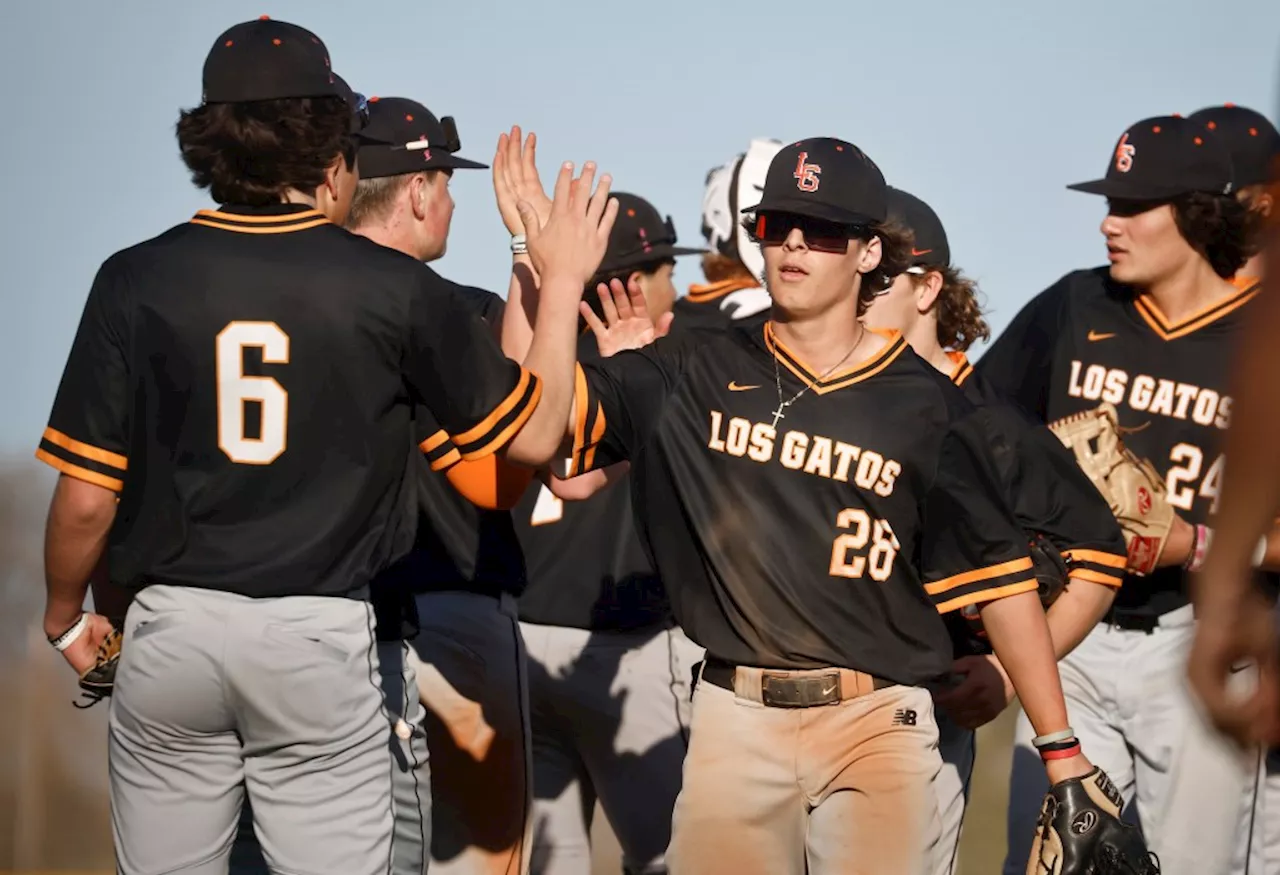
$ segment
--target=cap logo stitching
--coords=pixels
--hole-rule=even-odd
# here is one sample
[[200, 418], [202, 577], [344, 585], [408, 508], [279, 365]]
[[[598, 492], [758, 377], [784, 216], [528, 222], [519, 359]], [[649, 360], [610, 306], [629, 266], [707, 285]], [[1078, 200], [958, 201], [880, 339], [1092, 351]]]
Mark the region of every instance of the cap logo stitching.
[[1117, 145], [1115, 153], [1115, 167], [1118, 172], [1126, 173], [1130, 171], [1132, 167], [1136, 149], [1133, 144], [1128, 143], [1128, 132], [1125, 132]]
[[807, 163], [808, 152], [800, 152], [798, 157], [797, 166], [793, 176], [798, 180], [797, 185], [798, 189], [805, 192], [812, 192], [817, 190], [819, 186], [818, 176], [821, 172], [821, 166]]

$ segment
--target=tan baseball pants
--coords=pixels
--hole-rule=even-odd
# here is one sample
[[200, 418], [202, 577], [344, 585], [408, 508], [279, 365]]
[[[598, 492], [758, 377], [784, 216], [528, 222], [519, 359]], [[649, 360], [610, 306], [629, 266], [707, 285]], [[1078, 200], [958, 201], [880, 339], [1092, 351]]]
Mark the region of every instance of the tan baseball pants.
[[[762, 669], [738, 667], [730, 691], [701, 678], [694, 693], [691, 743], [685, 762], [683, 786], [675, 807], [668, 861], [672, 875], [925, 875], [930, 872], [941, 830], [933, 782], [942, 766], [931, 694], [921, 687], [890, 686], [872, 691], [869, 676], [841, 669], [842, 702], [808, 707], [773, 707], [763, 704]], [[822, 676], [819, 672], [769, 672], [790, 677]]]

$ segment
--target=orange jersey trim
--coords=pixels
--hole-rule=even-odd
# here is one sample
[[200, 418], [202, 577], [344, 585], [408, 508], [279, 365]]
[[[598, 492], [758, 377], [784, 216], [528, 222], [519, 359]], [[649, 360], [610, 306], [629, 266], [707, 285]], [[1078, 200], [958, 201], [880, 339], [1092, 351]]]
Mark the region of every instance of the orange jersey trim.
[[123, 490], [123, 481], [89, 470], [57, 457], [42, 449], [38, 449], [34, 452], [36, 458], [54, 468], [63, 474], [119, 493]]
[[979, 581], [1032, 570], [1033, 564], [1029, 556], [996, 565], [975, 569], [934, 582], [925, 584], [925, 591], [931, 595], [936, 595], [967, 584]]
[[304, 230], [331, 223], [328, 219], [323, 217], [306, 223], [275, 227], [266, 226], [250, 227], [239, 226], [195, 218], [191, 219], [189, 223], [227, 231], [250, 234], [281, 234]]
[[1089, 562], [1114, 568], [1123, 569], [1127, 566], [1127, 557], [1090, 549], [1070, 549], [1063, 552], [1063, 558], [1069, 562], [1074, 561]]
[[[515, 388], [497, 408], [479, 424], [458, 436], [451, 436], [455, 445], [466, 446], [479, 442], [479, 446], [461, 452], [462, 458], [469, 461], [485, 457], [507, 444], [516, 433], [525, 425], [540, 401], [542, 390], [541, 380], [532, 372], [522, 367], [520, 377]], [[513, 417], [507, 425], [497, 432], [493, 431], [503, 419]]]
[[819, 374], [788, 350], [786, 346], [777, 339], [771, 321], [764, 325], [764, 338], [768, 349], [784, 366], [819, 395], [838, 390], [873, 377], [891, 364], [908, 346], [905, 340], [898, 331], [873, 331], [888, 341], [884, 347], [864, 361], [855, 364], [823, 379]]
[[957, 387], [962, 386], [965, 381], [973, 374], [974, 370], [965, 353], [957, 351], [947, 351], [945, 355], [955, 364], [949, 375], [951, 380]]
[[1093, 583], [1110, 586], [1118, 588], [1123, 584], [1123, 578], [1117, 576], [1111, 575], [1085, 568], [1077, 568], [1069, 571], [1068, 577], [1071, 579], [1076, 579]]
[[122, 455], [78, 441], [48, 426], [43, 433], [43, 439], [88, 460], [105, 464], [123, 471], [127, 470], [127, 458]]
[[1039, 584], [1034, 580], [1027, 580], [992, 589], [985, 590], [938, 604], [936, 608], [939, 613], [947, 613], [971, 605], [996, 600], [1037, 590]]
[[751, 279], [739, 278], [734, 278], [714, 283], [701, 285], [695, 284], [689, 286], [686, 297], [691, 303], [708, 303], [733, 292], [751, 288], [759, 288], [760, 284]]
[[1162, 340], [1169, 341], [1183, 337], [1220, 319], [1239, 308], [1255, 297], [1258, 293], [1260, 284], [1256, 282], [1245, 288], [1233, 280], [1238, 291], [1222, 300], [1212, 303], [1178, 322], [1174, 322], [1164, 315], [1152, 297], [1145, 294], [1138, 296], [1134, 301], [1137, 311], [1142, 318]]

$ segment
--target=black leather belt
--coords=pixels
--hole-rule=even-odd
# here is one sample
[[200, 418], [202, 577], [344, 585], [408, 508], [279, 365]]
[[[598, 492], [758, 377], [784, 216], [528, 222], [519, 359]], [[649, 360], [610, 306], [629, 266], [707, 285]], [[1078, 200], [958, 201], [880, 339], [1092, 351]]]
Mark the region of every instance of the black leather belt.
[[[783, 708], [803, 708], [834, 704], [852, 697], [842, 695], [841, 673], [837, 670], [821, 671], [797, 677], [789, 677], [764, 670], [761, 682], [761, 700], [765, 706]], [[737, 665], [708, 656], [702, 666], [701, 679], [724, 689], [733, 691]], [[896, 684], [892, 681], [871, 675], [874, 689], [879, 690]]]
[[1141, 631], [1150, 635], [1159, 626], [1161, 615], [1146, 611], [1128, 611], [1123, 609], [1111, 608], [1102, 622], [1107, 625], [1120, 629], [1130, 631]]

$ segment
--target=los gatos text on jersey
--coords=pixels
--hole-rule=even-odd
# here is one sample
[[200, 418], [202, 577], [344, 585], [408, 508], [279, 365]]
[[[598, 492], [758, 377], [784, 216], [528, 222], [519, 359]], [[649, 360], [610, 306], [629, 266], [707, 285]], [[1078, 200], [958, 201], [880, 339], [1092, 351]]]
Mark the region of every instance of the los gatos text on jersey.
[[779, 442], [775, 427], [763, 422], [754, 422], [742, 417], [726, 417], [718, 410], [710, 412], [710, 437], [707, 445], [713, 451], [762, 463], [772, 462], [776, 449], [778, 461], [786, 468], [841, 482], [852, 482], [883, 497], [891, 495], [897, 478], [902, 472], [901, 464], [874, 451], [818, 435], [811, 435], [795, 430], [786, 431]]
[[1123, 405], [1137, 412], [1165, 416], [1179, 420], [1190, 420], [1202, 426], [1213, 426], [1224, 431], [1229, 426], [1232, 398], [1212, 389], [1191, 384], [1142, 374], [1132, 376], [1124, 370], [1096, 364], [1085, 365], [1079, 360], [1072, 360], [1067, 394], [1073, 397], [1093, 401], [1107, 401], [1119, 407]]

